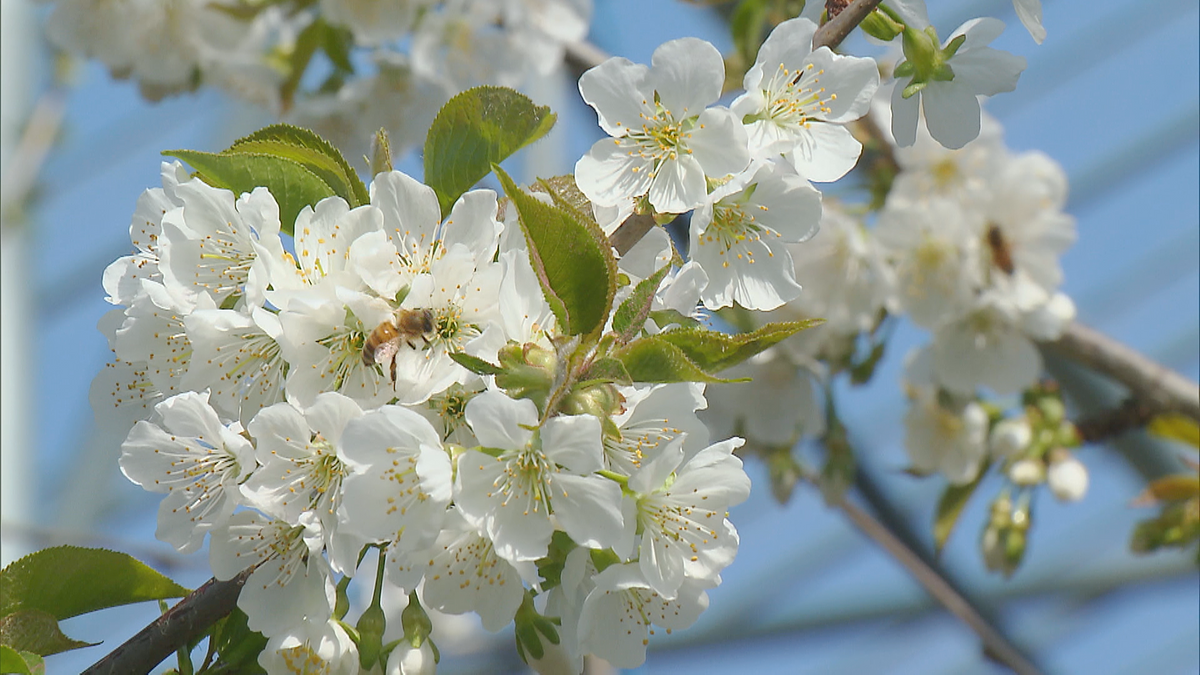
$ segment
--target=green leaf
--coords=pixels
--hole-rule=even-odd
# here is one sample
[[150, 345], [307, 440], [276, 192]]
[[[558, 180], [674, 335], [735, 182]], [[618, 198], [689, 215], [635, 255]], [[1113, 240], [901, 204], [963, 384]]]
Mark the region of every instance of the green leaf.
[[287, 158], [261, 154], [218, 154], [184, 150], [169, 150], [161, 154], [184, 160], [195, 169], [202, 180], [213, 187], [228, 189], [239, 195], [260, 186], [268, 188], [280, 207], [281, 230], [288, 234], [292, 234], [296, 217], [303, 207], [314, 205], [322, 199], [336, 195], [335, 191], [317, 175], [298, 162]]
[[613, 327], [622, 342], [628, 342], [643, 328], [648, 317], [654, 296], [671, 266], [667, 264], [661, 268], [651, 276], [638, 283], [633, 292], [615, 311], [613, 319]]
[[542, 202], [519, 188], [503, 170], [493, 166], [506, 193], [516, 207], [528, 247], [530, 261], [542, 287], [543, 293], [557, 320], [560, 328], [566, 335], [592, 335], [602, 331], [612, 305], [617, 275], [616, 262], [603, 231], [593, 223], [578, 220], [563, 208]]
[[661, 333], [657, 337], [676, 346], [698, 367], [708, 373], [715, 373], [740, 363], [800, 331], [824, 323], [820, 318], [801, 321], [770, 323], [748, 333], [728, 334], [701, 328], [682, 328]]
[[605, 382], [629, 386], [634, 382], [623, 364], [618, 358], [606, 357], [595, 360], [580, 379], [580, 388], [584, 388], [593, 383]]
[[987, 471], [988, 464], [981, 468], [977, 477], [969, 484], [957, 486], [949, 485], [942, 494], [937, 505], [933, 530], [936, 555], [940, 555], [962, 512]]
[[62, 633], [54, 616], [44, 611], [33, 609], [25, 609], [8, 613], [0, 619], [0, 643], [18, 651], [30, 652], [42, 656], [46, 656], [70, 650], [92, 646], [99, 643], [89, 643], [71, 639]]
[[614, 352], [613, 356], [622, 362], [632, 381], [643, 383], [702, 382], [732, 382], [747, 381], [744, 379], [721, 379], [708, 374], [689, 358], [679, 347], [664, 340], [661, 334], [637, 340]]
[[308, 67], [322, 40], [322, 35], [326, 25], [323, 20], [317, 18], [297, 34], [290, 54], [286, 59], [287, 76], [280, 85], [280, 97], [285, 109], [290, 107], [294, 99], [295, 93]]
[[248, 618], [241, 609], [236, 607], [221, 623], [219, 631], [214, 636], [218, 657], [212, 669], [217, 672], [244, 674], [248, 675], [266, 672], [257, 664], [257, 658], [266, 646], [267, 638], [261, 634], [248, 628]]
[[479, 375], [496, 375], [504, 371], [502, 368], [483, 359], [460, 352], [450, 352], [449, 355], [451, 359], [468, 370]]
[[762, 41], [764, 26], [767, 20], [768, 12], [768, 0], [742, 0], [733, 11], [729, 19], [731, 35], [736, 51], [741, 57], [747, 66], [754, 63]]
[[0, 645], [0, 673], [14, 673], [20, 675], [43, 675], [45, 671], [44, 662], [41, 656], [31, 652], [17, 650], [5, 645]]
[[699, 328], [703, 325], [699, 320], [683, 314], [673, 309], [650, 311], [648, 318], [653, 320], [660, 328], [669, 326], [676, 325], [686, 328]]
[[280, 123], [268, 126], [236, 141], [223, 154], [263, 154], [290, 159], [299, 163], [320, 178], [353, 208], [370, 202], [369, 192], [364, 184], [340, 152], [331, 144], [313, 131], [292, 125]]
[[1200, 426], [1197, 421], [1178, 413], [1166, 413], [1155, 416], [1148, 425], [1148, 432], [1156, 436], [1186, 444], [1194, 448], [1200, 449]]
[[591, 203], [578, 187], [572, 174], [567, 174], [547, 179], [538, 179], [536, 185], [531, 187], [535, 191], [543, 191], [550, 196], [555, 204], [569, 211], [579, 220], [584, 221], [595, 222]]
[[39, 610], [59, 620], [110, 607], [145, 601], [186, 596], [189, 591], [127, 554], [101, 549], [93, 549], [71, 546], [59, 546], [38, 551], [14, 562], [0, 572], [0, 617], [19, 610]]
[[537, 106], [527, 97], [509, 88], [493, 86], [482, 86], [466, 90], [453, 97], [442, 107], [429, 129], [424, 148], [424, 180], [437, 194], [444, 218], [457, 199], [490, 172], [493, 164], [498, 164], [515, 152], [545, 135], [554, 124], [556, 117], [547, 106]]

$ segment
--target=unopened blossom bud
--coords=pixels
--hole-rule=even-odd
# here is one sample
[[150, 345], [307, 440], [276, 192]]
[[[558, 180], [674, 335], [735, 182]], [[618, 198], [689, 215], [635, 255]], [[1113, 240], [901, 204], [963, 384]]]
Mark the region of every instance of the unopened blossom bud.
[[512, 398], [529, 398], [541, 407], [545, 402], [554, 385], [557, 365], [557, 358], [554, 352], [532, 343], [521, 345], [509, 345], [500, 349], [498, 353], [499, 364], [503, 372], [496, 375], [496, 384], [507, 391]]
[[991, 571], [999, 571], [1007, 577], [1012, 575], [1023, 559], [1027, 541], [1027, 533], [1031, 523], [1028, 497], [1023, 497], [1014, 508], [1009, 494], [1005, 490], [994, 500], [991, 507], [991, 516], [985, 527], [981, 540], [981, 549], [986, 567]]
[[1051, 425], [1057, 425], [1065, 419], [1066, 415], [1066, 410], [1061, 398], [1054, 396], [1045, 396], [1040, 398], [1037, 405], [1047, 423]]
[[896, 22], [881, 11], [875, 10], [870, 14], [861, 22], [860, 26], [865, 33], [875, 38], [888, 43], [892, 40], [904, 30], [904, 26]]
[[1032, 441], [1033, 434], [1029, 423], [1025, 417], [1001, 420], [994, 426], [990, 435], [990, 448], [993, 458], [1000, 459], [1015, 457], [1028, 448]]
[[1013, 463], [1008, 470], [1008, 477], [1014, 483], [1020, 486], [1031, 486], [1038, 485], [1046, 479], [1046, 472], [1043, 464], [1040, 460], [1031, 458], [1024, 458]]
[[432, 641], [427, 638], [421, 642], [420, 647], [413, 647], [404, 640], [393, 650], [389, 656], [385, 671], [386, 675], [436, 675], [437, 660]]
[[1051, 461], [1047, 475], [1047, 481], [1050, 488], [1055, 497], [1062, 501], [1079, 501], [1086, 493], [1088, 485], [1088, 474], [1085, 466], [1073, 454], [1061, 449], [1051, 452]]

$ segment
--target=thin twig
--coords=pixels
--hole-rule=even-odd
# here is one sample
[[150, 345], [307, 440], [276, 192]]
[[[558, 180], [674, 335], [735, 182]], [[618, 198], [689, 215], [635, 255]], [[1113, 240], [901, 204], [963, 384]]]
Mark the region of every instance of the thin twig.
[[1154, 415], [1154, 409], [1144, 402], [1136, 398], [1129, 398], [1116, 407], [1091, 414], [1075, 422], [1076, 429], [1081, 439], [1087, 443], [1097, 443], [1111, 439], [1131, 430], [1141, 428], [1148, 424]]
[[126, 675], [147, 673], [182, 646], [201, 636], [216, 622], [233, 610], [242, 587], [254, 568], [250, 567], [229, 581], [210, 580], [190, 594], [134, 636], [85, 671], [82, 675]]
[[836, 501], [836, 507], [841, 509], [856, 527], [875, 542], [909, 571], [912, 576], [943, 606], [976, 633], [989, 655], [1009, 667], [1018, 675], [1037, 675], [1041, 672], [1014, 646], [977, 611], [972, 604], [932, 567], [925, 562], [918, 553], [908, 546], [889, 529], [864, 510], [846, 499]]
[[1076, 321], [1070, 325], [1061, 338], [1044, 346], [1076, 362], [1084, 365], [1125, 385], [1132, 395], [1156, 410], [1178, 412], [1200, 421], [1200, 388], [1197, 383], [1157, 363], [1129, 347]]
[[814, 51], [822, 47], [834, 49], [880, 4], [881, 0], [855, 0], [851, 4], [817, 30], [814, 36], [812, 47]]

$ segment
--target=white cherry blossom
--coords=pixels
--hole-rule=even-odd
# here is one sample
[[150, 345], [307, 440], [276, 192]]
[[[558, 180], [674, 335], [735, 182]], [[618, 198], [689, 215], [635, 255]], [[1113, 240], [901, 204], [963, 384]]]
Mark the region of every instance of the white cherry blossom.
[[414, 555], [429, 562], [417, 568], [425, 572], [421, 595], [426, 606], [448, 614], [477, 613], [485, 630], [496, 632], [511, 622], [525, 595], [522, 577], [537, 578], [536, 569], [531, 562], [512, 563], [498, 556], [492, 543], [484, 534], [466, 521], [457, 509], [450, 509], [441, 534], [430, 552]]
[[603, 453], [599, 420], [589, 415], [553, 417], [538, 427], [537, 411], [532, 401], [511, 399], [502, 393], [491, 390], [471, 399], [465, 414], [481, 444], [495, 456], [471, 449], [459, 456], [454, 499], [468, 521], [483, 529], [501, 557], [512, 562], [534, 560], [545, 556], [556, 523], [580, 545], [601, 548], [616, 545], [623, 534], [620, 489], [617, 483], [593, 474], [603, 468]]
[[755, 64], [747, 71], [743, 81], [745, 93], [731, 104], [731, 110], [746, 124], [751, 151], [755, 156], [764, 158], [783, 155], [802, 176], [816, 182], [834, 181], [846, 174], [857, 163], [862, 147], [844, 125], [863, 116], [867, 112], [879, 83], [878, 70], [873, 59], [838, 55], [825, 46], [813, 51], [811, 45], [817, 25], [803, 17], [779, 23], [761, 46]]
[[347, 423], [341, 439], [342, 454], [351, 473], [343, 480], [342, 501], [338, 511], [339, 525], [372, 540], [389, 542], [389, 555], [417, 550], [432, 544], [441, 529], [446, 508], [451, 499], [451, 461], [443, 450], [440, 436], [426, 420], [413, 411], [390, 404]]
[[300, 525], [269, 519], [253, 511], [240, 511], [212, 533], [209, 561], [214, 575], [219, 581], [232, 579], [247, 568], [254, 567], [238, 597], [237, 606], [246, 613], [249, 628], [270, 637], [297, 630], [305, 623], [325, 624], [332, 615], [336, 597], [328, 563], [321, 554], [324, 538], [319, 521], [309, 513], [302, 516]]
[[270, 638], [258, 657], [258, 664], [269, 673], [295, 673], [318, 672], [324, 675], [356, 675], [360, 672], [358, 650], [353, 641], [339, 622], [331, 619], [323, 623], [302, 622]]
[[707, 275], [708, 283], [700, 296], [706, 308], [713, 310], [729, 306], [736, 302], [747, 309], [771, 310], [796, 297], [801, 289], [794, 277], [794, 264], [785, 244], [805, 241], [817, 232], [821, 212], [820, 193], [799, 175], [774, 163], [764, 162], [751, 169], [746, 180], [736, 180], [717, 188], [693, 214], [689, 257], [699, 263]]
[[719, 52], [710, 43], [694, 38], [683, 38], [663, 44], [654, 52], [651, 68], [615, 56], [585, 73], [578, 82], [583, 99], [597, 111], [600, 126], [613, 138], [599, 140], [576, 165], [575, 174], [578, 187], [593, 203], [611, 207], [648, 193], [650, 202], [659, 212], [682, 213], [702, 204], [707, 192], [705, 177], [719, 178], [742, 171], [749, 163], [745, 130], [729, 110], [709, 107], [720, 95], [724, 77], [724, 65]]
[[652, 589], [635, 563], [611, 565], [595, 578], [595, 587], [588, 595], [582, 607], [579, 623], [579, 638], [582, 651], [601, 657], [617, 668], [634, 668], [644, 663], [649, 635], [655, 634], [652, 625], [671, 631], [690, 627], [708, 606], [708, 597], [701, 582], [685, 578], [675, 598], [666, 599]]
[[943, 50], [960, 35], [966, 39], [947, 63], [953, 71], [953, 80], [930, 79], [923, 88], [906, 98], [903, 94], [913, 80], [897, 82], [892, 95], [892, 133], [899, 146], [909, 146], [915, 142], [918, 116], [923, 111], [929, 133], [946, 148], [960, 148], [979, 135], [981, 110], [977, 95], [990, 96], [1015, 89], [1017, 81], [1026, 64], [1025, 59], [987, 46], [1004, 30], [1004, 23], [994, 18], [976, 18], [968, 21], [953, 32], [941, 46]]
[[685, 578], [719, 582], [719, 573], [734, 560], [738, 545], [738, 533], [727, 517], [727, 509], [745, 500], [750, 493], [750, 481], [743, 470], [741, 460], [731, 453], [745, 442], [736, 437], [708, 447], [685, 461], [682, 436], [630, 478], [628, 487], [637, 497], [637, 518], [641, 539], [638, 554], [639, 567], [649, 587], [665, 598], [674, 598]]
[[238, 484], [248, 476], [256, 464], [251, 443], [239, 434], [240, 428], [224, 426], [208, 403], [208, 394], [185, 392], [157, 404], [154, 409], [162, 424], [141, 421], [136, 424], [122, 445], [121, 470], [131, 481], [150, 491], [168, 493], [160, 505], [156, 536], [184, 553], [198, 550], [206, 533], [229, 519], [238, 503]]

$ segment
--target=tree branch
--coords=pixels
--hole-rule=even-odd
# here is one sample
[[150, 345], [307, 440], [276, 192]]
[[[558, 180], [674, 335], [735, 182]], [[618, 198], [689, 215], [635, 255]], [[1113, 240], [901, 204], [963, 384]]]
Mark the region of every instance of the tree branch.
[[834, 49], [880, 4], [881, 0], [856, 0], [834, 17], [820, 27], [814, 35], [812, 47], [814, 51], [822, 47]]
[[979, 613], [969, 600], [965, 597], [918, 553], [903, 541], [886, 526], [863, 509], [844, 498], [835, 503], [836, 507], [842, 510], [851, 522], [901, 564], [934, 599], [971, 629], [980, 639], [987, 654], [1011, 669], [1018, 675], [1039, 675], [1039, 669], [997, 629]]
[[210, 626], [233, 610], [242, 587], [255, 567], [250, 567], [229, 581], [210, 580], [194, 591], [134, 636], [85, 671], [83, 675], [128, 675], [136, 673], [147, 673], [182, 646], [204, 634]]
[[1158, 412], [1178, 412], [1200, 421], [1200, 389], [1195, 382], [1157, 363], [1129, 347], [1082, 324], [1076, 322], [1071, 324], [1060, 339], [1043, 344], [1049, 349], [1071, 360], [1086, 366], [1125, 385], [1132, 395]]

